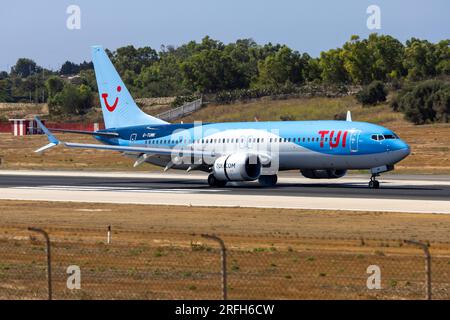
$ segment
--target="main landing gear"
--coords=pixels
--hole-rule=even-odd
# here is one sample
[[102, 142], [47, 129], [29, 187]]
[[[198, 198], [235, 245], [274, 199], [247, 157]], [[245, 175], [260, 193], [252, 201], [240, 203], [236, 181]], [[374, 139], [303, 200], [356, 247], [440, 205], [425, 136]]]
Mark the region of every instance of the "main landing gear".
[[212, 187], [225, 187], [227, 183], [227, 181], [219, 180], [213, 175], [215, 174], [210, 174], [208, 177], [208, 184]]
[[380, 185], [379, 181], [377, 180], [376, 179], [377, 176], [379, 176], [379, 174], [372, 174], [369, 184], [369, 188], [374, 189], [379, 189]]
[[267, 187], [272, 187], [276, 185], [277, 183], [277, 175], [263, 175], [265, 176], [260, 176], [258, 179], [258, 181], [262, 186]]

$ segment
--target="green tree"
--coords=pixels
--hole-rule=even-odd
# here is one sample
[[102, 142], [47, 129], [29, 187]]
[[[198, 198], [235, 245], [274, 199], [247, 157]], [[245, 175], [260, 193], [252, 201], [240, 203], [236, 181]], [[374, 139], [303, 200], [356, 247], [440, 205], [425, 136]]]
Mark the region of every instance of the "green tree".
[[64, 87], [64, 82], [57, 76], [50, 76], [46, 81], [45, 85], [47, 89], [49, 96], [54, 96], [58, 93], [62, 91]]
[[372, 53], [374, 62], [372, 72], [373, 80], [387, 81], [399, 78], [407, 73], [403, 66], [404, 52], [404, 47], [401, 42], [388, 35], [378, 35], [374, 33], [369, 36], [367, 45], [370, 52]]
[[153, 49], [149, 47], [136, 48], [130, 44], [129, 46], [118, 48], [112, 55], [112, 59], [117, 69], [120, 73], [124, 73], [127, 71], [131, 71], [135, 74], [139, 74], [143, 68], [147, 67], [159, 60], [158, 53]]
[[29, 76], [39, 72], [41, 69], [33, 60], [25, 58], [20, 58], [12, 68], [11, 70], [11, 74], [22, 78], [25, 78]]
[[0, 102], [12, 102], [13, 100], [11, 96], [11, 84], [10, 80], [6, 79], [2, 79], [1, 81], [0, 79]]
[[404, 66], [408, 71], [408, 79], [415, 81], [427, 78], [428, 77], [432, 77], [436, 75], [436, 69], [438, 62], [438, 58], [435, 53], [435, 48], [433, 44], [426, 40], [421, 40], [414, 38], [406, 42]]
[[324, 81], [329, 83], [340, 84], [345, 84], [350, 82], [350, 76], [345, 67], [344, 64], [343, 50], [339, 48], [337, 49], [332, 49], [326, 52], [322, 52], [320, 56], [319, 66], [322, 71], [321, 76]]
[[372, 52], [369, 48], [367, 39], [360, 40], [359, 36], [352, 36], [350, 41], [346, 42], [343, 47], [342, 55], [344, 60], [344, 66], [346, 70], [350, 76], [353, 83], [358, 84], [368, 84], [374, 79], [373, 74], [373, 68], [375, 63], [375, 59]]
[[62, 75], [71, 75], [78, 74], [80, 71], [80, 66], [72, 62], [68, 61], [66, 61], [62, 66], [59, 72]]
[[262, 61], [260, 61], [258, 66], [259, 72], [259, 80], [260, 84], [271, 87], [277, 87], [285, 85], [287, 83], [296, 84], [300, 84], [304, 82], [304, 73], [307, 67], [308, 63], [307, 63], [309, 56], [303, 56], [296, 51], [292, 51], [289, 47], [283, 46], [274, 54], [268, 56]]
[[92, 106], [93, 98], [92, 91], [88, 86], [83, 84], [78, 87], [72, 84], [66, 83], [62, 91], [49, 98], [49, 105], [51, 114], [64, 114], [81, 115], [87, 113]]

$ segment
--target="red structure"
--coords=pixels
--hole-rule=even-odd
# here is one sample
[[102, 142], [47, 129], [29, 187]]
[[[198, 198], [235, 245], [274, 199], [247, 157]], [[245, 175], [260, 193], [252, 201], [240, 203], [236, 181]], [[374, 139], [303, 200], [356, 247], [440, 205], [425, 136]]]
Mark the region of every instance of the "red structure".
[[[16, 136], [30, 135], [37, 134], [42, 134], [41, 130], [39, 129], [35, 120], [27, 119], [9, 119], [9, 123], [0, 123], [0, 131], [5, 133], [9, 132]], [[104, 129], [104, 123], [51, 123], [42, 121], [48, 128], [72, 130], [91, 131], [95, 131], [99, 130]]]
[[35, 120], [21, 119], [9, 119], [11, 132], [14, 136], [19, 136], [36, 134], [40, 134], [42, 133], [40, 129], [39, 129]]

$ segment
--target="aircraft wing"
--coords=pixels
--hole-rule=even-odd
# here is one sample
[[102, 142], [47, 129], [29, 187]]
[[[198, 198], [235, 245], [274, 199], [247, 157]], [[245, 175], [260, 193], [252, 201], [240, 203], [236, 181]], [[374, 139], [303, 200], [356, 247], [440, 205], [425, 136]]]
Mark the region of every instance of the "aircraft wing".
[[119, 134], [115, 132], [92, 131], [76, 130], [58, 129], [54, 128], [48, 128], [49, 131], [54, 132], [70, 133], [79, 134], [90, 135], [94, 136], [113, 137], [119, 137]]

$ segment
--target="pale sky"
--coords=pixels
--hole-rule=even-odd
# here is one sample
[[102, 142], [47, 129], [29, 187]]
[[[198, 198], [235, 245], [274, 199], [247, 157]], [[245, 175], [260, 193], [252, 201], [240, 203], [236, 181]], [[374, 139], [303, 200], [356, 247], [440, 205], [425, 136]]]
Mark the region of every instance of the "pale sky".
[[[0, 0], [0, 70], [6, 70], [21, 57], [31, 58], [45, 68], [58, 69], [64, 61], [69, 60], [78, 63], [84, 60], [90, 61], [90, 45], [100, 45], [112, 49], [131, 44], [137, 46], [150, 46], [158, 50], [162, 44], [178, 46], [191, 40], [199, 40], [207, 35], [226, 43], [242, 38], [252, 38], [260, 44], [268, 42], [286, 44], [296, 50], [316, 56], [322, 51], [341, 46], [353, 33], [364, 37], [373, 32], [392, 35], [402, 41], [414, 37], [436, 41], [450, 38], [450, 0], [369, 0], [319, 0], [311, 1], [289, 0], [228, 0], [224, 1], [204, 0], [168, 0], [164, 1], [142, 0], [113, 1], [101, 0], [41, 0], [37, 1], [21, 0]], [[67, 7], [72, 4], [81, 7], [81, 30], [70, 30], [66, 27]], [[366, 10], [369, 5], [378, 5], [381, 10], [381, 30], [368, 30], [366, 23], [368, 16]]]

